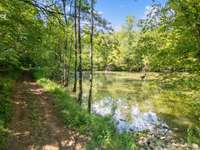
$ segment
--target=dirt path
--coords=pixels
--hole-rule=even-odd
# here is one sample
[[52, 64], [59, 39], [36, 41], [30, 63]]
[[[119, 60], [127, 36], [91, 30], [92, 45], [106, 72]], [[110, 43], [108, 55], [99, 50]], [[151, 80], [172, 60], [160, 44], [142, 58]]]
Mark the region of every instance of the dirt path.
[[30, 81], [30, 79], [25, 78], [25, 81], [19, 81], [16, 86], [14, 95], [13, 100], [13, 116], [10, 125], [10, 134], [7, 148], [5, 149], [12, 150], [65, 150], [69, 149], [78, 150], [85, 149], [84, 147], [86, 143], [86, 138], [80, 135], [74, 131], [65, 127], [65, 126], [59, 118], [57, 118], [54, 108], [52, 98], [49, 94], [44, 92], [43, 89], [34, 82]]

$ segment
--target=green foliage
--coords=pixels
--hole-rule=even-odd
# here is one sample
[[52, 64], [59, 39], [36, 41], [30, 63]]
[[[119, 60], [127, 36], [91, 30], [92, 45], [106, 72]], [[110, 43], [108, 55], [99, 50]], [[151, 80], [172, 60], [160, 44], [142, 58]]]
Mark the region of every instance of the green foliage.
[[34, 79], [38, 79], [48, 77], [50, 77], [51, 72], [50, 71], [48, 67], [41, 67], [43, 68], [39, 67], [33, 67], [35, 68], [31, 68], [30, 71], [33, 76]]
[[[199, 70], [200, 64], [199, 58], [199, 53], [200, 46], [199, 42], [200, 38], [200, 32], [199, 27], [200, 17], [199, 12], [200, 6], [198, 0], [177, 0], [179, 1], [168, 0], [166, 4], [163, 8], [159, 5], [153, 4], [151, 8], [151, 15], [147, 16], [146, 20], [143, 20], [141, 25], [145, 31], [141, 30], [136, 31], [134, 27], [134, 21], [133, 17], [129, 16], [127, 17], [126, 22], [121, 28], [120, 30], [112, 33], [105, 33], [99, 35], [101, 36], [96, 36], [96, 56], [95, 60], [98, 70], [106, 69], [105, 66], [110, 66], [109, 69], [111, 70], [115, 70], [138, 71], [144, 68], [150, 71], [195, 71]], [[118, 41], [117, 44], [113, 41]], [[115, 44], [115, 47], [111, 46]]]
[[[135, 28], [136, 24], [136, 20], [132, 16], [128, 16], [123, 26], [117, 31], [112, 31], [100, 32], [99, 27], [95, 27], [94, 52], [94, 65], [96, 70], [108, 70], [139, 71], [143, 70], [148, 71], [171, 72], [192, 72], [199, 71], [200, 65], [200, 5], [199, 0], [168, 0], [165, 6], [162, 8], [158, 5], [154, 5], [152, 11], [156, 10], [157, 13], [146, 18], [141, 26], [144, 28]], [[0, 72], [3, 72], [21, 68], [30, 68], [36, 79], [46, 77], [59, 81], [63, 80], [64, 72], [64, 68], [74, 68], [74, 39], [73, 18], [69, 17], [67, 24], [64, 20], [62, 7], [58, 4], [48, 0], [44, 1], [2, 0], [0, 3], [0, 13], [6, 16], [0, 18]], [[55, 94], [56, 100], [56, 105], [61, 115], [64, 119], [65, 123], [80, 130], [81, 133], [89, 132], [93, 138], [89, 147], [98, 147], [106, 149], [127, 149], [131, 147], [130, 136], [126, 134], [124, 135], [118, 135], [115, 130], [112, 121], [108, 118], [104, 118], [89, 115], [76, 104], [75, 100], [68, 96], [63, 89], [52, 82], [40, 79], [40, 83], [44, 85], [47, 90]], [[180, 89], [187, 91], [198, 92], [199, 88], [199, 78], [195, 75], [184, 75], [178, 78], [172, 74], [161, 81], [161, 86], [170, 90], [175, 90]], [[0, 85], [0, 107], [0, 125], [3, 130], [6, 124], [9, 113], [10, 103], [9, 97], [12, 81], [2, 78]], [[199, 110], [199, 105], [198, 98], [195, 93], [189, 98], [184, 94], [178, 94], [172, 91], [169, 95], [165, 93], [161, 93], [159, 98], [166, 99], [174, 98], [180, 101], [186, 99], [189, 106], [193, 109]], [[90, 30], [89, 26], [85, 25], [82, 30], [83, 66], [84, 70], [88, 70], [89, 66], [89, 61], [88, 52], [90, 41]], [[88, 18], [89, 4], [87, 0], [83, 0], [81, 11], [85, 22]], [[106, 21], [97, 16], [96, 22], [106, 25]], [[193, 130], [188, 130], [188, 138], [193, 140]], [[50, 5], [48, 7], [38, 8], [46, 3]], [[42, 3], [38, 6], [31, 2]], [[69, 6], [69, 1], [66, 1], [67, 7]], [[191, 97], [196, 102], [191, 102]], [[199, 113], [190, 115], [198, 116]], [[66, 14], [70, 17], [74, 14]]]
[[71, 97], [62, 87], [51, 81], [46, 79], [41, 79], [37, 82], [40, 84], [44, 87], [45, 90], [53, 94], [54, 96], [54, 101], [57, 111], [64, 121], [67, 126], [74, 128], [80, 132], [90, 137], [90, 140], [87, 147], [89, 149], [94, 149], [98, 148], [103, 149], [111, 149], [115, 150], [119, 149], [134, 149], [135, 147], [133, 138], [130, 133], [119, 134], [116, 130], [113, 123], [111, 118], [109, 117], [103, 117], [92, 114], [87, 114], [89, 113], [85, 110], [84, 110], [76, 103], [76, 99]]
[[7, 125], [10, 119], [11, 109], [11, 94], [14, 83], [14, 79], [9, 76], [5, 77], [5, 75], [0, 74], [1, 75], [0, 78], [0, 149], [3, 148], [6, 141], [6, 138], [8, 133], [7, 129]]
[[6, 0], [0, 2], [0, 7], [1, 13], [5, 15], [6, 17], [0, 19], [1, 33], [1, 39], [0, 50], [1, 48], [0, 57], [0, 62], [2, 66], [8, 67], [12, 66], [20, 68], [20, 65], [26, 66], [32, 63], [33, 63], [33, 57], [30, 57], [34, 55], [39, 45], [36, 43], [40, 43], [41, 37], [42, 36], [41, 31], [41, 27], [42, 23], [40, 21], [36, 21], [34, 18], [37, 12], [37, 10], [32, 7], [29, 6], [20, 1], [10, 1]]
[[12, 1], [6, 0], [0, 2], [0, 11], [1, 15], [5, 15], [6, 18], [0, 17], [0, 29], [1, 27], [0, 36], [0, 70], [9, 70], [17, 68], [25, 68], [40, 67], [45, 68], [47, 77], [51, 77], [58, 78], [59, 73], [62, 73], [63, 60], [68, 58], [63, 58], [63, 53], [66, 53], [66, 49], [69, 49], [69, 43], [66, 47], [66, 33], [71, 34], [73, 30], [71, 30], [72, 26], [72, 22], [69, 22], [69, 25], [67, 27], [62, 24], [64, 24], [64, 20], [59, 19], [59, 14], [49, 14], [44, 12], [46, 11], [41, 12], [41, 10], [32, 4], [32, 1]]
[[200, 128], [196, 127], [191, 127], [187, 129], [187, 142], [189, 143], [193, 143], [200, 144], [200, 140], [199, 142], [200, 136]]
[[[182, 0], [176, 1], [168, 0], [166, 6], [162, 7], [155, 4], [152, 7], [152, 11], [159, 12], [151, 16], [147, 17], [143, 22], [142, 27], [150, 25], [144, 31], [140, 28], [135, 28], [137, 23], [133, 16], [128, 16], [125, 22], [118, 31], [110, 32], [110, 30], [102, 32], [95, 27], [94, 50], [94, 65], [96, 70], [111, 70], [140, 71], [145, 68], [150, 71], [194, 71], [199, 70], [200, 61], [199, 60], [200, 37], [199, 24], [200, 17], [198, 11], [200, 7], [197, 0]], [[0, 36], [0, 70], [25, 67], [27, 68], [36, 67], [45, 68], [45, 76], [58, 80], [62, 80], [64, 61], [68, 67], [74, 68], [74, 56], [72, 51], [74, 50], [74, 35], [73, 22], [72, 18], [68, 18], [68, 23], [66, 24], [63, 17], [58, 13], [52, 14], [43, 12], [38, 8], [23, 1], [13, 1], [5, 0], [0, 2], [0, 12], [6, 16], [5, 18], [1, 17], [0, 22], [1, 31]], [[83, 66], [84, 70], [88, 70], [89, 66], [89, 61], [88, 52], [90, 40], [90, 31], [89, 26], [85, 25], [82, 32], [83, 62]], [[82, 1], [83, 16], [87, 18], [89, 6], [88, 1]], [[58, 3], [52, 11], [62, 11], [62, 7]], [[103, 24], [104, 21], [97, 17], [97, 22]], [[66, 5], [69, 5], [68, 0]]]

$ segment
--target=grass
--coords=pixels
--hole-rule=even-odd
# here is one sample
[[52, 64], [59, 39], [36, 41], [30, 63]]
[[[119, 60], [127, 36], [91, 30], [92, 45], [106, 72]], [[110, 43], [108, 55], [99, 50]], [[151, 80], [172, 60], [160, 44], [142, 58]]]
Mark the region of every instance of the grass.
[[[172, 128], [178, 126], [181, 130], [181, 135], [179, 136], [184, 137], [186, 142], [191, 144], [193, 143], [200, 144], [199, 138], [200, 138], [199, 114], [200, 106], [199, 96], [200, 84], [200, 78], [198, 73], [177, 73], [163, 74], [161, 73], [158, 80], [157, 80], [151, 84], [153, 85], [149, 87], [145, 87], [147, 93], [144, 92], [140, 93], [137, 90], [136, 92], [140, 97], [144, 96], [149, 93], [152, 88], [157, 91], [153, 95], [152, 99], [154, 104], [162, 116]], [[46, 90], [54, 94], [56, 98], [55, 100], [57, 105], [58, 111], [67, 125], [77, 129], [81, 132], [85, 134], [89, 134], [91, 138], [88, 149], [93, 149], [97, 148], [104, 149], [133, 149], [134, 145], [133, 139], [137, 139], [130, 134], [126, 133], [121, 135], [117, 133], [112, 121], [109, 117], [103, 118], [99, 116], [90, 115], [85, 111], [81, 109], [74, 98], [70, 97], [68, 93], [61, 87], [55, 83], [49, 80], [45, 79], [41, 79], [39, 82], [46, 88]], [[130, 85], [133, 89], [130, 90], [134, 91], [135, 85]], [[127, 89], [122, 87], [120, 85], [121, 89]], [[170, 116], [168, 113], [161, 113], [163, 112], [169, 112]], [[187, 119], [185, 121], [184, 115]], [[114, 88], [108, 88], [113, 90]], [[100, 83], [104, 80], [100, 81]]]
[[13, 87], [15, 83], [16, 77], [10, 75], [6, 75], [0, 74], [0, 149], [2, 149], [6, 143], [7, 139], [8, 132], [7, 127], [7, 126], [11, 117], [11, 96]]
[[45, 90], [50, 93], [54, 96], [54, 101], [57, 111], [64, 122], [67, 126], [75, 129], [82, 134], [83, 134], [89, 137], [89, 142], [87, 146], [87, 149], [91, 149], [92, 150], [96, 149], [117, 150], [130, 150], [135, 149], [135, 145], [133, 135], [130, 133], [124, 133], [122, 134], [118, 133], [111, 118], [112, 117], [103, 117], [96, 115], [92, 114], [88, 114], [88, 112], [80, 107], [77, 103], [75, 98], [74, 98], [70, 96], [69, 95], [66, 90], [54, 82], [47, 79], [41, 79], [37, 81], [41, 85], [42, 85]]
[[187, 142], [191, 144], [193, 143], [198, 144], [200, 145], [200, 139], [199, 141], [200, 137], [200, 128], [196, 127], [191, 127], [187, 129], [187, 134], [186, 139], [187, 137]]

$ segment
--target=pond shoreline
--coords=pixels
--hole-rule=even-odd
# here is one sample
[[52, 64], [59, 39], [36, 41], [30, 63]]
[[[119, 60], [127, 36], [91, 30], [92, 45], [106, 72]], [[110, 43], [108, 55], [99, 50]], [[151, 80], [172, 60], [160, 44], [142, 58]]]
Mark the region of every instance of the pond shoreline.
[[[98, 102], [102, 100], [107, 98], [111, 98], [116, 100], [120, 99], [129, 106], [126, 108], [121, 108], [123, 113], [129, 118], [131, 113], [131, 106], [136, 105], [141, 109], [141, 112], [151, 112], [155, 113], [161, 120], [165, 122], [178, 138], [182, 138], [186, 141], [192, 139], [192, 141], [197, 141], [193, 143], [198, 143], [198, 139], [198, 135], [195, 135], [196, 129], [193, 131], [194, 128], [200, 128], [198, 121], [199, 112], [197, 108], [200, 108], [198, 94], [200, 90], [200, 80], [199, 75], [195, 73], [191, 74], [187, 72], [171, 73], [161, 73], [147, 72], [146, 79], [142, 81], [141, 76], [144, 74], [140, 72], [133, 73], [129, 72], [110, 72], [106, 73], [101, 71], [94, 72], [94, 84], [93, 103]], [[88, 74], [84, 73], [83, 93], [84, 98], [83, 107], [87, 108], [86, 107], [88, 87]], [[196, 136], [197, 138], [193, 138], [193, 135]], [[124, 120], [130, 120], [125, 118]]]

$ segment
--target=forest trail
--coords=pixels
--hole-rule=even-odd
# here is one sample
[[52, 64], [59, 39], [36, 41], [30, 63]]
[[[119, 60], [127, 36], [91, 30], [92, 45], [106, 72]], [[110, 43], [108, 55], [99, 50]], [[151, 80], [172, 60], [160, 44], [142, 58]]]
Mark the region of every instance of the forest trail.
[[87, 138], [72, 130], [67, 128], [64, 124], [56, 115], [57, 115], [54, 109], [54, 105], [52, 100], [52, 96], [44, 91], [36, 82], [32, 81], [29, 76], [25, 75], [21, 81], [18, 81], [14, 90], [13, 103], [13, 115], [11, 119], [11, 122], [9, 126], [10, 131], [9, 134], [8, 144], [6, 149], [11, 150], [71, 150], [80, 150], [85, 149]]

